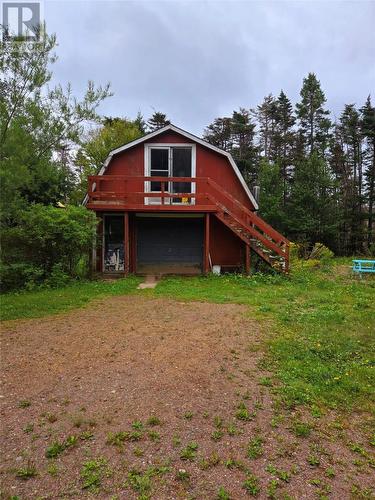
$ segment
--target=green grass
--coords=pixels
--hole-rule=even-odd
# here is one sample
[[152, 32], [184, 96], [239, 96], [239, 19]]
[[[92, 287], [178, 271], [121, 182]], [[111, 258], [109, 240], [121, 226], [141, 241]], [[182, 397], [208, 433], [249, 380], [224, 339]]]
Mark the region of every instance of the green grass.
[[87, 305], [91, 301], [96, 298], [127, 294], [133, 292], [141, 279], [132, 276], [123, 279], [119, 279], [114, 281], [100, 281], [80, 282], [58, 289], [43, 289], [35, 291], [12, 293], [1, 295], [0, 302], [1, 319], [6, 320], [41, 317], [64, 312]]
[[342, 258], [328, 267], [316, 270], [301, 268], [297, 270], [288, 278], [279, 275], [271, 276], [254, 275], [250, 277], [232, 276], [217, 276], [186, 278], [171, 278], [163, 280], [154, 291], [155, 296], [165, 296], [179, 300], [195, 300], [219, 303], [236, 303], [250, 306], [249, 319], [254, 316], [263, 323], [267, 341], [266, 367], [272, 369], [283, 383], [278, 390], [288, 405], [320, 403], [332, 407], [369, 409], [374, 397], [375, 379], [375, 281], [370, 276], [361, 280], [350, 275], [335, 264], [342, 264]]

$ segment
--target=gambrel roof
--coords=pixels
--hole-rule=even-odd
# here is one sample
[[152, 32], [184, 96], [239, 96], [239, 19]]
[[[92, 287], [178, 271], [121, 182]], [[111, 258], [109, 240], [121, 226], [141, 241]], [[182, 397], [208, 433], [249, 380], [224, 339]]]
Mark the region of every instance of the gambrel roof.
[[189, 139], [194, 142], [199, 144], [220, 154], [228, 158], [229, 163], [249, 198], [256, 211], [258, 208], [258, 204], [245, 181], [234, 160], [231, 154], [178, 127], [172, 124], [170, 124], [153, 132], [149, 133], [142, 137], [132, 141], [122, 146], [111, 151], [104, 162], [102, 167], [100, 170], [98, 175], [103, 175], [105, 172], [112, 158], [116, 155], [126, 150], [149, 140], [169, 131], [172, 131]]

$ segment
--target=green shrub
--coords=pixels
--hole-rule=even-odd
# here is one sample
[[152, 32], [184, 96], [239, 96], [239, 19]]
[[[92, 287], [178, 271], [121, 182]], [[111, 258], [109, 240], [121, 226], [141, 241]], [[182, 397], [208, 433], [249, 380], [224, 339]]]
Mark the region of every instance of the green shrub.
[[88, 255], [92, 245], [96, 224], [96, 219], [94, 214], [82, 207], [70, 206], [64, 209], [35, 204], [21, 214], [13, 227], [9, 227], [2, 230], [2, 242], [0, 276], [2, 291], [6, 291], [24, 288], [33, 288], [43, 283], [50, 287], [58, 287], [66, 284], [71, 278], [82, 277], [88, 272]]

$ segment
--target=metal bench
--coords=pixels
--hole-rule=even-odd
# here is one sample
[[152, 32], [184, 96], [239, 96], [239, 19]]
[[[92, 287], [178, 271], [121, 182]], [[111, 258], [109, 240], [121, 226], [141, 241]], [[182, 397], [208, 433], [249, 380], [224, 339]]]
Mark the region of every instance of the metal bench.
[[353, 265], [352, 269], [354, 273], [359, 273], [357, 274], [361, 277], [363, 272], [364, 273], [375, 273], [375, 260], [354, 259], [353, 261]]

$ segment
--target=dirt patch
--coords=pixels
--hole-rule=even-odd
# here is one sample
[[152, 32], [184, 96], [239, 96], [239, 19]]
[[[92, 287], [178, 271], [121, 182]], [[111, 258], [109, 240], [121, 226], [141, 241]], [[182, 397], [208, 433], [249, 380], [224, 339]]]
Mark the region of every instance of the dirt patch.
[[[4, 498], [82, 498], [96, 493], [100, 498], [127, 499], [152, 497], [158, 499], [216, 498], [221, 485], [234, 500], [243, 498], [252, 492], [263, 498], [323, 498], [331, 493], [333, 498], [350, 498], [357, 484], [360, 492], [370, 490], [370, 477], [366, 456], [344, 445], [348, 430], [339, 424], [328, 434], [312, 423], [308, 436], [296, 436], [292, 424], [307, 416], [285, 412], [275, 404], [269, 374], [259, 368], [262, 352], [262, 331], [243, 306], [225, 304], [189, 303], [133, 296], [106, 299], [87, 308], [59, 316], [26, 321], [8, 322], [2, 328], [2, 494]], [[249, 493], [242, 486], [250, 476]]]

